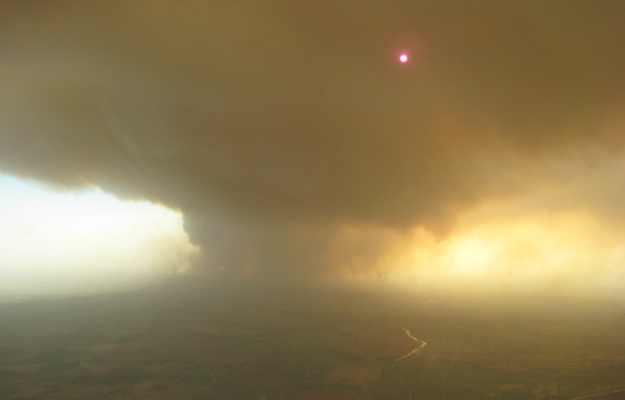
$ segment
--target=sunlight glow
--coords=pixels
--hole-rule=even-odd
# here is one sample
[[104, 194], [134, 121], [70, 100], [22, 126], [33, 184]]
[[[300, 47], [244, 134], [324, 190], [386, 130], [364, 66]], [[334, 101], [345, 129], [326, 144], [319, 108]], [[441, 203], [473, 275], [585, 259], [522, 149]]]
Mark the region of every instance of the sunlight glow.
[[447, 251], [445, 263], [452, 270], [461, 272], [474, 273], [480, 272], [490, 263], [493, 258], [497, 256], [497, 246], [491, 243], [486, 242], [475, 237], [467, 236], [452, 241]]
[[488, 291], [549, 292], [560, 291], [570, 293], [594, 293], [621, 292], [625, 278], [625, 273], [622, 267], [625, 263], [625, 233], [613, 226], [606, 225], [592, 215], [579, 211], [537, 214], [526, 213], [516, 214], [512, 212], [495, 218], [496, 214], [493, 209], [481, 216], [476, 214], [464, 216], [459, 222], [457, 231], [440, 241], [424, 231], [415, 232], [408, 255], [385, 262], [397, 264], [395, 275], [390, 279], [400, 285], [475, 293]]

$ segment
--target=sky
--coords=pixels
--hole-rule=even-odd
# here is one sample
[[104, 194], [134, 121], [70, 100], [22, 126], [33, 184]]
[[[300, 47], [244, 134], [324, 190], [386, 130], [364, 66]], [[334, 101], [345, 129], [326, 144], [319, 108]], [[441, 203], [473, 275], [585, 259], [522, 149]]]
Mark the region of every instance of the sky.
[[294, 282], [378, 281], [456, 289], [618, 291], [622, 289], [625, 253], [625, 160], [623, 150], [625, 135], [625, 5], [618, 0], [436, 1], [337, 0], [333, 2], [172, 0], [1, 1], [0, 12], [0, 173], [45, 184], [52, 192], [71, 193], [94, 187], [122, 202], [147, 202], [176, 212], [189, 241], [176, 249], [191, 248], [187, 270], [219, 279]]
[[5, 296], [19, 296], [69, 294], [86, 294], [134, 288], [160, 281], [166, 274], [183, 274], [189, 271], [191, 259], [200, 255], [200, 249], [192, 245], [183, 227], [183, 218], [180, 213], [146, 201], [122, 201], [93, 187], [72, 191], [55, 191], [43, 184], [0, 174], [0, 277], [0, 303]]

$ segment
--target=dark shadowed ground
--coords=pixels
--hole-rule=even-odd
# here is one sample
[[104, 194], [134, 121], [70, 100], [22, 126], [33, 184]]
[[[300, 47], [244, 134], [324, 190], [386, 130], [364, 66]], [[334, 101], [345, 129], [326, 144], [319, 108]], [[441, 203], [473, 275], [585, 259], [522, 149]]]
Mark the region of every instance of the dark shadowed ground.
[[[555, 299], [534, 294], [504, 299], [418, 294], [367, 288], [267, 287], [213, 284], [187, 278], [138, 292], [65, 299], [45, 299], [0, 304], [0, 399], [226, 399], [388, 399], [604, 399], [625, 399], [625, 352], [625, 316], [616, 304]], [[414, 355], [395, 362], [418, 344], [405, 335], [404, 327], [428, 344]]]

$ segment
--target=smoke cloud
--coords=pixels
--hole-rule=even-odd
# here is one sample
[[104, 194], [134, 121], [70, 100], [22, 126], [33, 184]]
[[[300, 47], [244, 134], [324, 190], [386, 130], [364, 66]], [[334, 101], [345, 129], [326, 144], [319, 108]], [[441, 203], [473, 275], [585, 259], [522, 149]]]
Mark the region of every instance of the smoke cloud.
[[[507, 209], [522, 214], [532, 209], [587, 213], [599, 223], [623, 224], [622, 189], [622, 151], [625, 103], [625, 45], [624, 6], [621, 1], [475, 2], [337, 1], [333, 2], [145, 0], [69, 1], [4, 1], [0, 6], [0, 170], [70, 189], [92, 183], [124, 199], [147, 199], [182, 211], [191, 240], [202, 247], [204, 258], [195, 268], [222, 276], [275, 280], [324, 280], [349, 275], [385, 278], [425, 231], [438, 244], [469, 230], [465, 225], [471, 212], [503, 203], [521, 205]], [[410, 63], [397, 63], [401, 51], [410, 53]]]

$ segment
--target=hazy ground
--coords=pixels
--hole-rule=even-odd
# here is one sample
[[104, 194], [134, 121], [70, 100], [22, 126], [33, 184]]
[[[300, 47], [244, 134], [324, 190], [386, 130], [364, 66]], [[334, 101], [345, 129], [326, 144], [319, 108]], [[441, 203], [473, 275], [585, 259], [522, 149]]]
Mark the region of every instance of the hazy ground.
[[[584, 399], [625, 399], [625, 352], [625, 316], [616, 303], [557, 299], [538, 293], [501, 297], [450, 296], [361, 288], [267, 287], [214, 284], [187, 278], [135, 292], [66, 299], [50, 299], [0, 304], [0, 399], [19, 399], [385, 399], [570, 399], [589, 394], [606, 393]], [[428, 344], [414, 355], [395, 362], [418, 344], [401, 329], [406, 328]]]

